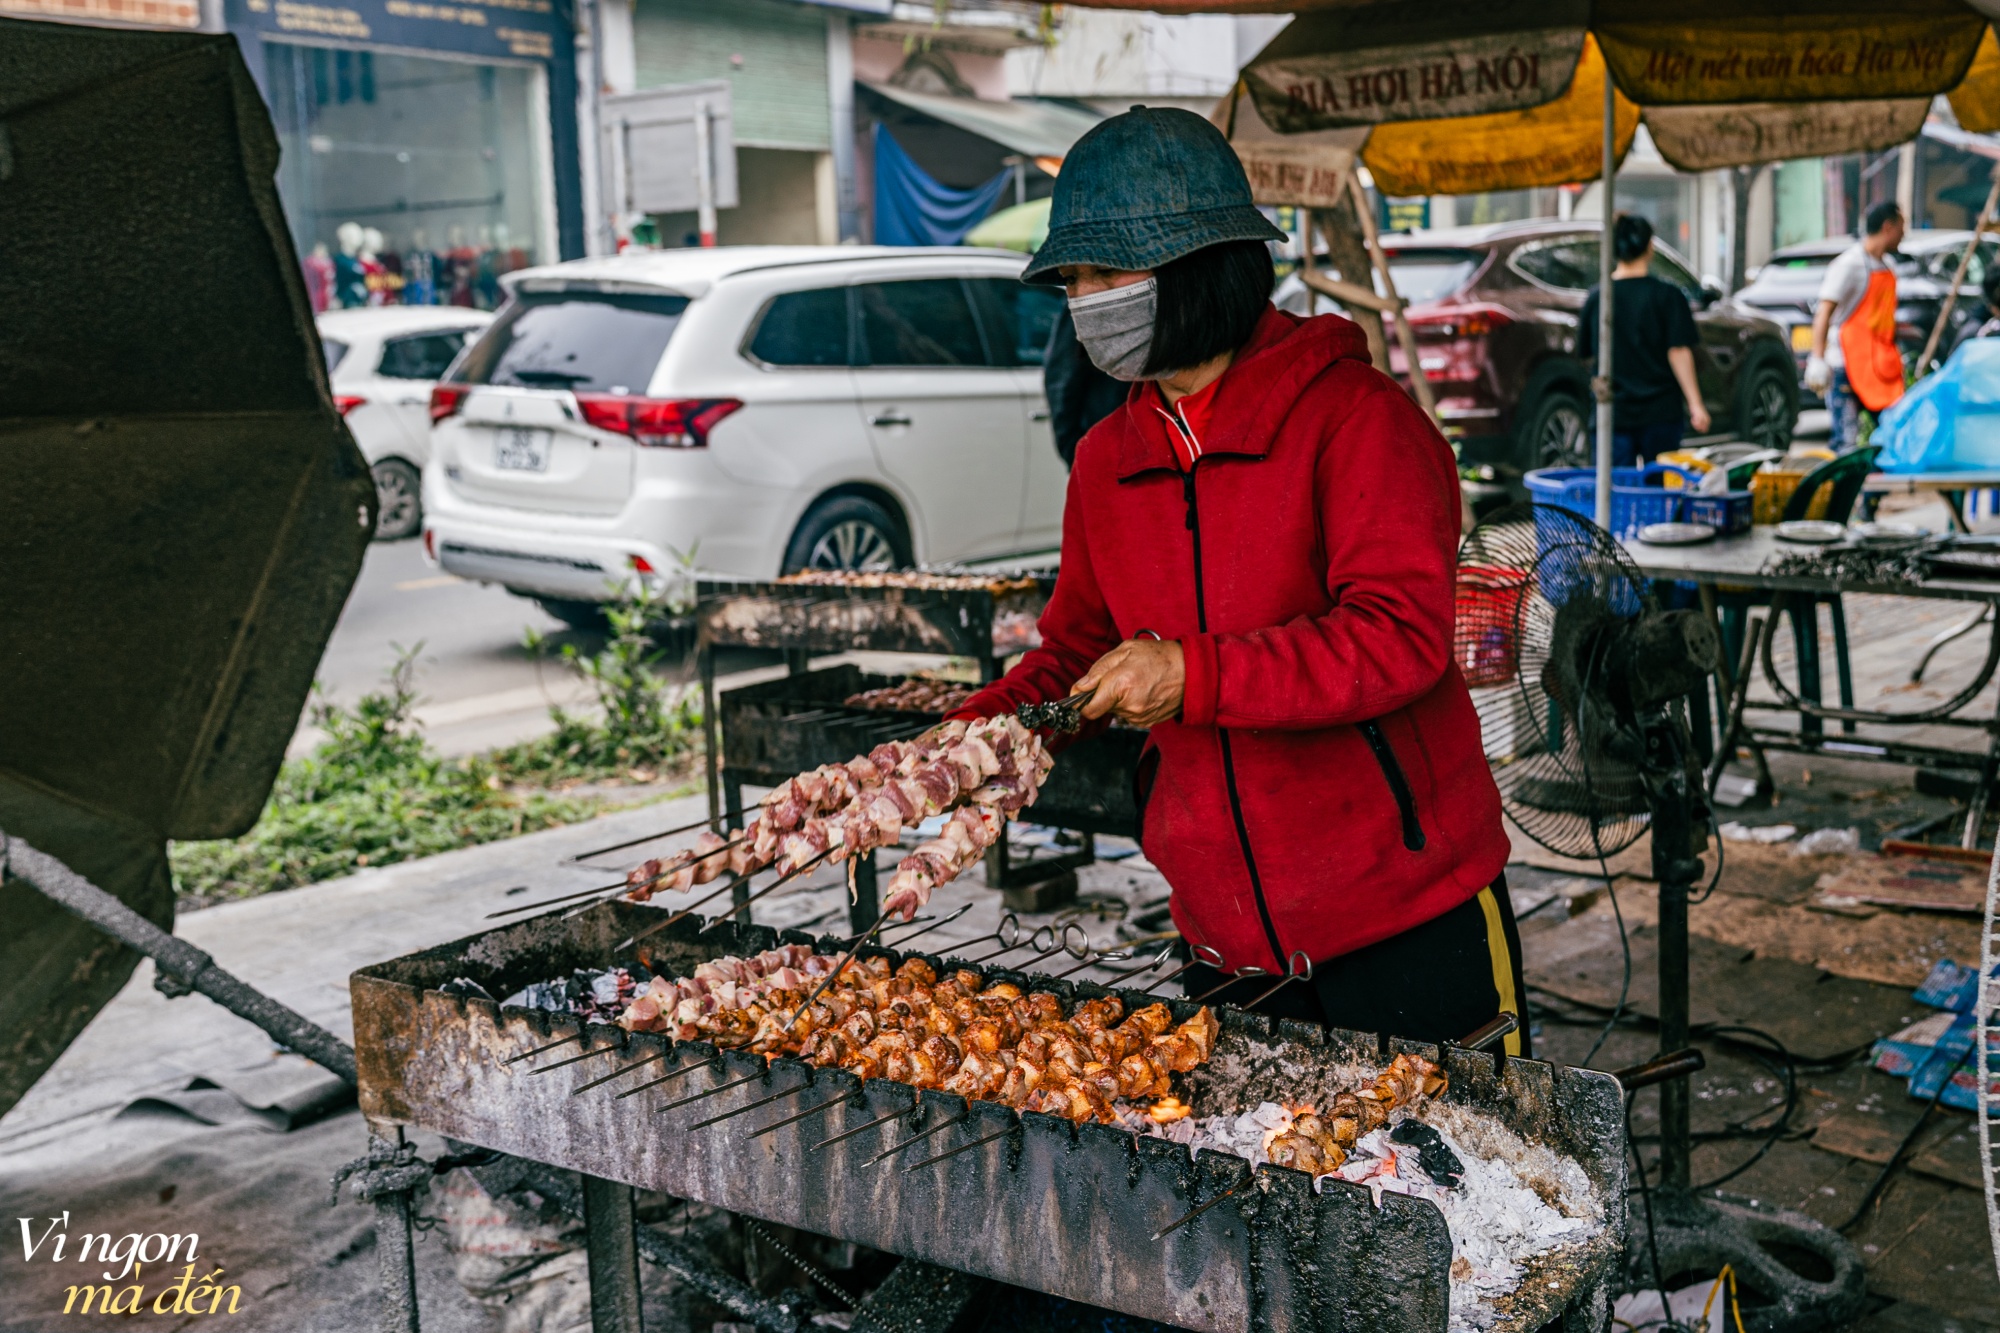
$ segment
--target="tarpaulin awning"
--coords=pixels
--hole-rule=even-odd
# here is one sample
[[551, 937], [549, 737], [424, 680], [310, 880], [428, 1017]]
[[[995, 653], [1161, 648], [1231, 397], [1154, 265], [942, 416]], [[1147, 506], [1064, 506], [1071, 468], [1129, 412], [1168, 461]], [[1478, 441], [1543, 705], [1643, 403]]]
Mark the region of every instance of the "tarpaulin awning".
[[[166, 840], [239, 834], [259, 816], [373, 527], [375, 497], [367, 466], [332, 405], [302, 277], [274, 186], [279, 144], [234, 38], [0, 20], [0, 433], [0, 525], [6, 549], [0, 620], [0, 828], [52, 854], [163, 927], [174, 915]], [[137, 956], [16, 879], [0, 880], [0, 1112], [11, 1106], [129, 976]]]
[[1929, 97], [1897, 99], [1801, 103], [1760, 103], [1743, 105], [1648, 107], [1643, 118], [1663, 160], [1682, 170], [1698, 171], [1764, 162], [1883, 150], [1909, 141], [1922, 129], [1931, 104]]
[[1047, 236], [1052, 197], [1046, 197], [996, 211], [964, 236], [964, 243], [971, 246], [1008, 249], [1031, 255], [1040, 248]]
[[1086, 111], [1048, 102], [1024, 100], [1002, 102], [919, 93], [886, 84], [869, 82], [863, 85], [879, 95], [905, 107], [991, 141], [1027, 157], [1060, 158], [1102, 118]]
[[2000, 44], [1990, 27], [1982, 38], [1971, 66], [1962, 82], [1949, 93], [1949, 101], [1955, 117], [1963, 129], [1977, 133], [2000, 132]]
[[990, 211], [1012, 178], [1012, 172], [1002, 171], [983, 185], [969, 189], [954, 189], [935, 180], [905, 152], [883, 125], [877, 122], [873, 130], [875, 198], [874, 238], [878, 244], [908, 246], [945, 246], [958, 244]]

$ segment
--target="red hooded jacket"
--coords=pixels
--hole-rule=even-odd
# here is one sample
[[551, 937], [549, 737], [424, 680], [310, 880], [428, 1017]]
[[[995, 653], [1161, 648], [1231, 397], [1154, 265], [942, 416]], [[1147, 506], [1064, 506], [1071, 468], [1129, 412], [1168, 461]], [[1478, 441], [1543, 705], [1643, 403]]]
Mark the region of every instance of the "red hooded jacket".
[[1146, 383], [1080, 442], [1067, 494], [1060, 578], [1039, 625], [1044, 645], [970, 700], [959, 716], [997, 715], [1025, 702], [1060, 699], [1104, 652], [1147, 629], [1183, 645], [1186, 681], [1182, 717], [1152, 728], [1139, 774], [1144, 850], [1172, 885], [1171, 914], [1188, 941], [1220, 950], [1226, 967], [1282, 970], [1294, 950], [1321, 962], [1425, 923], [1474, 896], [1503, 870], [1509, 848], [1475, 710], [1451, 654], [1460, 500], [1454, 457], [1438, 432], [1395, 382], [1372, 368], [1359, 327], [1335, 315], [1303, 320], [1269, 308], [1219, 386], [1196, 465], [1180, 470], [1158, 388]]

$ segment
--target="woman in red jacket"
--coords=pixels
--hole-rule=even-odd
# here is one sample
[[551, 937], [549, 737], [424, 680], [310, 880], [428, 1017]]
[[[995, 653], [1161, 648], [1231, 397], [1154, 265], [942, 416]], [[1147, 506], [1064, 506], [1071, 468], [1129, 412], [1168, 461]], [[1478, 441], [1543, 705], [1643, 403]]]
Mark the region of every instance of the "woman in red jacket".
[[[1080, 340], [1102, 370], [1134, 384], [1125, 404], [1080, 441], [1066, 499], [1061, 573], [1040, 627], [1044, 645], [966, 705], [966, 717], [1094, 690], [1082, 712], [1152, 729], [1138, 778], [1145, 851], [1172, 885], [1171, 911], [1187, 943], [1219, 952], [1224, 972], [1283, 973], [1309, 957], [1314, 979], [1279, 990], [1269, 1010], [1330, 1025], [1432, 1041], [1460, 1037], [1523, 1000], [1518, 944], [1502, 875], [1509, 847], [1468, 690], [1450, 656], [1460, 495], [1450, 447], [1394, 381], [1373, 369], [1359, 328], [1338, 316], [1301, 320], [1272, 308], [1269, 240], [1283, 238], [1257, 211], [1237, 156], [1214, 127], [1188, 111], [1138, 108], [1100, 124], [1074, 146], [1057, 181], [1048, 237], [1023, 279], [1064, 284]], [[1270, 983], [1245, 979], [1219, 998], [1248, 999]], [[1224, 979], [1197, 967], [1190, 993]]]

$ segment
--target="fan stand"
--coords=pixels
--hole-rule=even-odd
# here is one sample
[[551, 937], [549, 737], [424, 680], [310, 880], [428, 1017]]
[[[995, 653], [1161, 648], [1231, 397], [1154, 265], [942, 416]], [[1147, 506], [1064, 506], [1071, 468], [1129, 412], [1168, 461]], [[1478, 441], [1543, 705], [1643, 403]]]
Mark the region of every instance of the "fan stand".
[[[1661, 1182], [1650, 1198], [1650, 1226], [1644, 1205], [1634, 1210], [1627, 1253], [1627, 1289], [1651, 1289], [1656, 1279], [1653, 1261], [1669, 1289], [1718, 1274], [1728, 1264], [1746, 1292], [1743, 1326], [1751, 1333], [1799, 1333], [1841, 1326], [1859, 1316], [1865, 1292], [1865, 1271], [1859, 1255], [1845, 1238], [1803, 1214], [1762, 1206], [1751, 1200], [1727, 1202], [1695, 1196], [1691, 1179], [1691, 1089], [1685, 1076], [1660, 1084]], [[1689, 896], [1705, 870], [1697, 854], [1705, 846], [1706, 808], [1689, 776], [1680, 729], [1663, 709], [1641, 718], [1651, 822], [1653, 870], [1659, 888], [1658, 985], [1661, 1052], [1684, 1050], [1690, 1039]], [[1752, 1305], [1750, 1291], [1770, 1302]]]

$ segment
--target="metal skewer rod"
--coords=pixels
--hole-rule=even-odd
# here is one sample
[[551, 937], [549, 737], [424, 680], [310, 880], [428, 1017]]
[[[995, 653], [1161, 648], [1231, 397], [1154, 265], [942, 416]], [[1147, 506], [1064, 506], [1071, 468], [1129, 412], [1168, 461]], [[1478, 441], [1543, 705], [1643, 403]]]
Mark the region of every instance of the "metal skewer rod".
[[1227, 979], [1198, 996], [1190, 997], [1191, 1001], [1197, 1003], [1203, 1002], [1240, 981], [1248, 980], [1261, 976], [1270, 976], [1269, 971], [1253, 965], [1247, 965], [1229, 975]]
[[906, 1168], [906, 1174], [971, 1149], [1007, 1136], [1012, 1133], [1013, 1128], [1011, 1125], [992, 1134], [976, 1139], [915, 1163]]
[[1114, 978], [1121, 979], [1138, 975], [1155, 970], [1173, 956], [1174, 944], [1169, 941], [1150, 962], [1134, 968], [1112, 972]]
[[745, 1105], [709, 1118], [688, 1127], [688, 1132], [701, 1129], [782, 1099], [808, 1090], [814, 1085], [807, 1083], [794, 1088], [786, 1090], [755, 1100]]
[[1198, 1217], [1203, 1213], [1250, 1186], [1254, 1180], [1254, 1171], [1240, 1183], [1209, 1201], [1197, 1207], [1154, 1233], [1150, 1239], [1156, 1242]]
[[1219, 970], [1223, 964], [1223, 958], [1219, 951], [1209, 946], [1197, 946], [1192, 950], [1193, 956], [1190, 960], [1141, 989], [1141, 993], [1150, 994], [1158, 987], [1186, 972], [1198, 963], [1210, 966]]
[[748, 1138], [753, 1139], [763, 1136], [783, 1127], [820, 1114], [844, 1103], [853, 1101], [862, 1090], [858, 1087], [843, 1095], [837, 1096], [806, 1110], [784, 1118], [752, 1133]]
[[964, 1122], [970, 1115], [969, 1104], [965, 1109], [933, 1126], [918, 1133], [878, 1154], [863, 1165], [872, 1166], [956, 1124]]
[[[636, 933], [618, 946], [617, 952], [622, 952], [644, 939], [670, 927], [722, 893], [748, 881], [757, 872], [753, 871], [723, 885], [714, 892], [688, 905], [661, 922], [651, 925]], [[771, 887], [790, 881], [814, 868], [831, 855], [832, 848], [781, 876]]]
[[532, 1076], [536, 1076], [583, 1061], [599, 1054], [613, 1053], [623, 1049], [621, 1045], [609, 1045], [604, 1047], [588, 1049], [577, 1055], [527, 1071]]
[[655, 1113], [663, 1113], [683, 1105], [690, 1104], [738, 1086], [763, 1078], [769, 1072], [768, 1067], [741, 1077], [655, 1108]]
[[706, 816], [682, 826], [608, 845], [594, 850], [576, 854], [566, 859], [570, 862], [579, 863], [602, 854], [623, 849], [701, 829], [709, 826], [711, 821]]
[[554, 905], [630, 887], [626, 881], [622, 880], [616, 884], [600, 886], [559, 895], [486, 914], [482, 919], [490, 920], [523, 913]]
[[655, 884], [678, 870], [706, 861], [741, 844], [743, 840], [740, 836], [687, 861], [680, 862], [656, 875], [636, 883], [622, 879], [618, 884], [567, 893], [487, 914], [486, 919], [494, 919], [605, 893], [629, 892]]
[[818, 1151], [853, 1136], [910, 1115], [911, 1107], [888, 1114], [842, 1132], [811, 1146], [809, 1151]]
[[906, 935], [899, 936], [891, 946], [885, 940], [885, 947], [894, 947], [899, 949], [909, 941], [949, 924], [969, 912], [975, 904], [968, 902], [943, 918], [927, 925], [922, 929]]
[[1034, 933], [1024, 938], [1020, 934], [1018, 917], [1012, 911], [1003, 915], [998, 929], [990, 935], [967, 941], [967, 945], [976, 944], [985, 939], [992, 939], [1005, 945], [1000, 950], [966, 960], [969, 964], [975, 964], [988, 958], [995, 957], [1023, 946], [1032, 941]]
[[670, 1044], [667, 1050], [642, 1060], [626, 1065], [582, 1085], [574, 1089], [571, 1095], [575, 1096], [608, 1082], [613, 1081], [624, 1074], [670, 1058], [676, 1048]]
[[531, 1049], [505, 1059], [502, 1065], [511, 1065], [547, 1051], [580, 1041], [587, 1035], [587, 1029], [580, 1027], [578, 1032], [572, 1035]]
[[625, 1091], [615, 1094], [614, 1099], [624, 1099], [665, 1083], [699, 1069], [719, 1067], [722, 1063], [722, 1056], [719, 1051], [715, 1058], [683, 1066]]
[[784, 1023], [782, 1030], [789, 1032], [799, 1016], [840, 977], [845, 968], [853, 959], [859, 948], [882, 929], [892, 914], [893, 909], [885, 909], [870, 928], [854, 941], [828, 973]]
[[1301, 950], [1293, 952], [1287, 961], [1289, 970], [1283, 978], [1251, 1000], [1239, 1006], [1245, 1009], [1253, 1009], [1285, 986], [1299, 980], [1310, 980], [1313, 969], [1310, 957]]
[[1051, 979], [1061, 979], [1085, 968], [1100, 964], [1106, 961], [1123, 961], [1131, 958], [1131, 949], [1121, 949], [1102, 952], [1093, 957], [1086, 957], [1082, 962], [1061, 972], [1049, 974]]
[[765, 887], [751, 894], [740, 903], [734, 904], [730, 912], [717, 915], [699, 929], [697, 936], [704, 934], [731, 919], [735, 912], [743, 911], [778, 888], [783, 887], [787, 881], [783, 876]]

